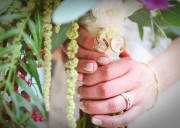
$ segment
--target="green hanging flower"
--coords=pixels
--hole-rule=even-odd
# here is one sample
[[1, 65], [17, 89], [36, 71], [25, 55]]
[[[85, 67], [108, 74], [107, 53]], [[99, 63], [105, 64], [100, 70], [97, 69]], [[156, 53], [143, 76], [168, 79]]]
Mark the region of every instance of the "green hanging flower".
[[69, 69], [66, 71], [68, 80], [67, 81], [67, 85], [68, 87], [66, 97], [68, 99], [69, 105], [66, 110], [67, 112], [67, 118], [69, 123], [69, 127], [72, 128], [76, 128], [76, 121], [74, 117], [75, 104], [73, 98], [73, 97], [75, 93], [75, 87], [78, 75], [77, 71], [74, 69], [76, 68], [78, 64], [78, 60], [75, 56], [78, 50], [78, 46], [76, 40], [75, 40], [78, 36], [78, 31], [79, 25], [75, 22], [73, 22], [70, 29], [69, 30], [66, 34], [69, 39], [71, 40], [68, 46], [68, 52], [67, 54], [69, 58], [69, 60], [66, 64], [66, 67]]

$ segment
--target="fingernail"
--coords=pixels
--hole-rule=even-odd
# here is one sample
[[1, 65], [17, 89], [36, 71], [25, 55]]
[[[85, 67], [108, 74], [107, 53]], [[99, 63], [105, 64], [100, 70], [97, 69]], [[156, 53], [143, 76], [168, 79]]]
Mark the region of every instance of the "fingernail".
[[92, 123], [99, 126], [100, 125], [102, 125], [102, 121], [101, 120], [96, 118], [92, 118]]
[[81, 82], [83, 81], [83, 74], [79, 74], [77, 80]]
[[93, 67], [93, 63], [88, 63], [84, 65], [84, 70], [91, 72], [93, 72], [94, 68]]
[[108, 64], [109, 60], [107, 57], [98, 57], [97, 62], [103, 65], [104, 65]]
[[85, 108], [84, 106], [84, 102], [81, 101], [79, 104], [79, 108], [82, 110], [86, 109]]
[[75, 95], [78, 97], [80, 97], [79, 90], [79, 88], [77, 88], [75, 92]]

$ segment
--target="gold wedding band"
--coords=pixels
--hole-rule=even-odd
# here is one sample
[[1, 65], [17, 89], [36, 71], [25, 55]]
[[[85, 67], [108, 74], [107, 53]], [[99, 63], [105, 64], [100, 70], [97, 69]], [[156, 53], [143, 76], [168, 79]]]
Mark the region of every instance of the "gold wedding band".
[[114, 44], [112, 44], [113, 42], [112, 43], [113, 38], [109, 39], [110, 40], [103, 38], [97, 37], [95, 38], [94, 39], [94, 48], [97, 52], [104, 53], [109, 49], [113, 52], [116, 53], [120, 54], [121, 53], [126, 49], [126, 42], [124, 38], [122, 37], [121, 37], [123, 41], [122, 40], [123, 43], [123, 45], [120, 50], [119, 48], [119, 51], [115, 50], [112, 45]]
[[118, 53], [119, 54], [123, 52], [126, 48], [126, 41], [124, 37], [120, 37], [123, 39], [123, 48], [122, 46], [119, 52], [115, 51], [112, 45], [112, 39], [114, 38], [111, 39], [109, 45], [110, 43], [110, 48], [114, 53]]
[[107, 40], [103, 38], [96, 37], [94, 40], [94, 48], [97, 52], [104, 53], [108, 50], [109, 46], [109, 44]]

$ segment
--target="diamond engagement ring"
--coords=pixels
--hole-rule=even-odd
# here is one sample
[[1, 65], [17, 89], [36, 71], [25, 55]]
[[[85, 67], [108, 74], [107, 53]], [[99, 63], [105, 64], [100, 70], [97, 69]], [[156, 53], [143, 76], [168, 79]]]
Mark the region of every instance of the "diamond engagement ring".
[[133, 98], [127, 94], [126, 93], [122, 93], [124, 94], [121, 94], [124, 98], [126, 100], [127, 106], [126, 110], [130, 109], [132, 105], [133, 101]]

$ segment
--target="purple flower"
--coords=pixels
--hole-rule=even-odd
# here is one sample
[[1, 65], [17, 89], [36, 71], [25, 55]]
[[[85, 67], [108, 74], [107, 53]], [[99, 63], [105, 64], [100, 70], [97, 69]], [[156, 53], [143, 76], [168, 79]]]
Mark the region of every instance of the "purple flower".
[[141, 1], [145, 7], [149, 9], [149, 10], [158, 9], [163, 9], [163, 10], [168, 8], [169, 2], [168, 4], [168, 0], [141, 0]]

